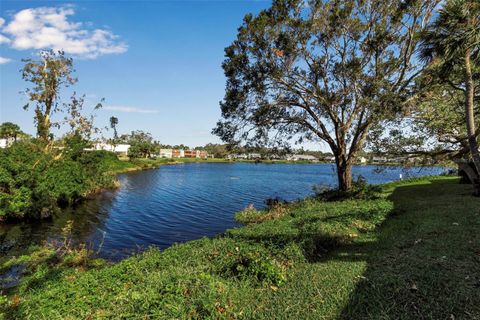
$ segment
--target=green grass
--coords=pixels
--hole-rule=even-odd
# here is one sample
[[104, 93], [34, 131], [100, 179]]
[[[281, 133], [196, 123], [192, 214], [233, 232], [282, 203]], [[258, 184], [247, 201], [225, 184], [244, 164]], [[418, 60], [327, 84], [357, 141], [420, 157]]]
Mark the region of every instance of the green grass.
[[29, 272], [18, 287], [2, 298], [6, 319], [293, 319], [480, 319], [480, 199], [470, 197], [470, 186], [459, 185], [456, 178], [441, 177], [384, 185], [378, 200], [353, 200], [325, 203], [309, 199], [285, 206], [278, 206], [268, 212], [249, 211], [237, 214], [237, 219], [249, 223], [245, 227], [233, 229], [214, 239], [203, 239], [174, 246], [162, 252], [154, 248], [113, 265], [86, 267], [71, 262], [70, 266], [46, 259], [31, 263], [25, 257]]

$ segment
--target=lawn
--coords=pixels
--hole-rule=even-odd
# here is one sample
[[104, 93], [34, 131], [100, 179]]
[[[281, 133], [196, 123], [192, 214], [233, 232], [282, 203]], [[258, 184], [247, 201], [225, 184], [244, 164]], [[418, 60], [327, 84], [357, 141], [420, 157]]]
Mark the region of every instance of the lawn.
[[202, 239], [174, 246], [162, 252], [155, 248], [112, 265], [99, 262], [80, 254], [68, 254], [61, 258], [49, 249], [34, 257], [19, 257], [19, 261], [26, 263], [28, 272], [18, 287], [2, 297], [5, 318], [28, 319], [236, 319], [479, 319], [480, 314], [480, 199], [470, 196], [470, 185], [459, 185], [456, 178], [436, 177], [384, 185], [378, 198], [370, 200], [350, 200], [338, 202], [323, 202], [313, 199], [276, 207], [267, 212], [247, 211], [236, 216], [248, 226], [230, 230], [214, 239]]

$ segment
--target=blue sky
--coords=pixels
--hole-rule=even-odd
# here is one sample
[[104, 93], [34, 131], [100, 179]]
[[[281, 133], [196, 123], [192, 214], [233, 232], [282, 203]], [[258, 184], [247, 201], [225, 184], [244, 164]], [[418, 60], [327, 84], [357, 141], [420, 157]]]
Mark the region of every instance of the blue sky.
[[76, 92], [87, 94], [87, 103], [93, 107], [101, 98], [105, 98], [104, 109], [98, 112], [97, 126], [108, 125], [108, 118], [113, 115], [119, 118], [119, 132], [124, 133], [137, 129], [148, 131], [163, 143], [195, 146], [220, 141], [209, 133], [220, 116], [219, 102], [224, 94], [225, 79], [221, 65], [224, 58], [224, 50], [235, 38], [237, 29], [246, 13], [256, 13], [270, 5], [269, 1], [82, 1], [75, 2], [11, 1], [2, 1], [0, 7], [0, 67], [0, 122], [10, 121], [18, 124], [28, 133], [34, 133], [33, 110], [25, 111], [21, 108], [27, 101], [20, 92], [26, 87], [19, 71], [22, 66], [21, 59], [32, 57], [43, 47], [63, 47], [73, 55], [78, 82], [75, 86]]

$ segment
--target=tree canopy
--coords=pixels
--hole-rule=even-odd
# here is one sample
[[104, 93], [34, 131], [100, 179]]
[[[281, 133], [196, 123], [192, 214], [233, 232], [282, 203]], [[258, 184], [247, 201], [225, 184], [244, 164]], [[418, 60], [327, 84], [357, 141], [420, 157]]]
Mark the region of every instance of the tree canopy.
[[370, 130], [383, 120], [396, 117], [411, 102], [414, 80], [424, 69], [416, 57], [420, 33], [424, 31], [438, 1], [422, 1], [392, 2], [375, 0], [361, 1], [322, 1], [278, 0], [273, 2], [272, 7], [261, 12], [256, 16], [246, 15], [235, 41], [225, 49], [226, 59], [223, 66], [227, 80], [225, 97], [221, 103], [222, 117], [213, 131], [225, 141], [231, 143], [241, 142], [266, 144], [288, 141], [323, 141], [329, 146], [335, 156], [340, 189], [347, 190], [351, 187], [351, 168], [363, 146]]
[[63, 87], [67, 87], [75, 83], [76, 79], [72, 77], [73, 69], [73, 63], [71, 58], [67, 58], [62, 51], [55, 52], [51, 50], [41, 52], [40, 60], [27, 59], [23, 60], [25, 64], [22, 71], [22, 76], [25, 81], [32, 83], [32, 87], [26, 89], [25, 93], [28, 95], [30, 102], [23, 107], [28, 110], [30, 104], [34, 104], [35, 116], [35, 121], [37, 128], [37, 136], [44, 141], [50, 140], [50, 128], [60, 124], [52, 122], [51, 116], [60, 110], [62, 106], [59, 101], [60, 91]]

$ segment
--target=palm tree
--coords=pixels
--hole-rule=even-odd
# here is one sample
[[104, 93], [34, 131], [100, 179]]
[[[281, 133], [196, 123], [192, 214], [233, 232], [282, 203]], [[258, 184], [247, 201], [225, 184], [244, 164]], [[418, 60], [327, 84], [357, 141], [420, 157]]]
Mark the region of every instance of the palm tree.
[[111, 117], [110, 118], [110, 126], [114, 131], [114, 136], [112, 140], [112, 143], [115, 148], [116, 144], [116, 143], [118, 139], [117, 128], [116, 126], [118, 125], [118, 118], [117, 118], [113, 116]]
[[[471, 155], [476, 169], [472, 181], [475, 191], [475, 195], [480, 196], [480, 154], [475, 125], [474, 102], [475, 93], [474, 72], [480, 65], [480, 2], [476, 0], [448, 0], [440, 10], [437, 18], [424, 35], [421, 50], [421, 56], [439, 70], [440, 80], [445, 82], [464, 93], [465, 101], [465, 118], [467, 130], [467, 136]], [[452, 76], [458, 75], [460, 72], [460, 81], [452, 80]]]

